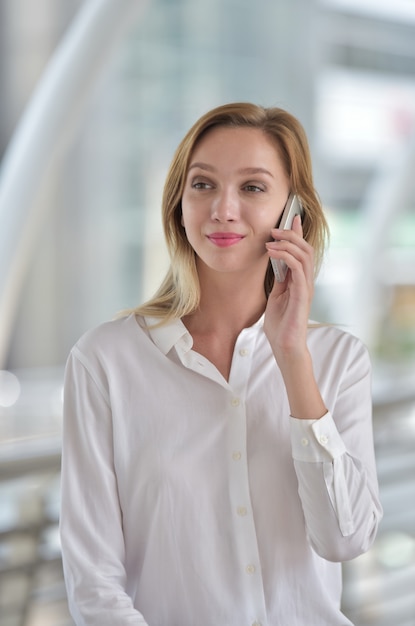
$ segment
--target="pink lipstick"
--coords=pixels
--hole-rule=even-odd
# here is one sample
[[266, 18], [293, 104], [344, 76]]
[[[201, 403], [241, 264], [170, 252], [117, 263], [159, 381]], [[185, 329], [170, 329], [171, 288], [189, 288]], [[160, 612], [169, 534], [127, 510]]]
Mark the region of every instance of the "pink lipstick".
[[241, 241], [244, 237], [240, 234], [227, 232], [218, 232], [207, 235], [207, 238], [214, 244], [219, 247], [228, 247], [233, 245]]

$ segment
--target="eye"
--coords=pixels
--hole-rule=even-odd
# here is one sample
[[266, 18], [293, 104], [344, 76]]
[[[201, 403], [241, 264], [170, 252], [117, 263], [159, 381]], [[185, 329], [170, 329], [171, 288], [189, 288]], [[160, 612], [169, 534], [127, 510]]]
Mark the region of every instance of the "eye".
[[194, 189], [199, 190], [203, 190], [212, 189], [213, 187], [212, 183], [206, 180], [200, 179], [201, 178], [196, 178], [191, 181], [191, 188]]
[[265, 190], [265, 188], [261, 185], [250, 183], [251, 184], [247, 184], [244, 186], [244, 190], [249, 192], [251, 193], [255, 193], [264, 192]]

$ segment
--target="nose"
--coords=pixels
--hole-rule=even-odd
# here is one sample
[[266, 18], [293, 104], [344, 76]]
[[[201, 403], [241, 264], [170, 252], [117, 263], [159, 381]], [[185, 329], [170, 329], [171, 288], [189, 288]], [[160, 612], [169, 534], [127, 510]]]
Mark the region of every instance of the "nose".
[[230, 189], [221, 189], [217, 194], [212, 202], [211, 213], [211, 219], [216, 222], [232, 222], [237, 220], [240, 215], [239, 201], [236, 193]]

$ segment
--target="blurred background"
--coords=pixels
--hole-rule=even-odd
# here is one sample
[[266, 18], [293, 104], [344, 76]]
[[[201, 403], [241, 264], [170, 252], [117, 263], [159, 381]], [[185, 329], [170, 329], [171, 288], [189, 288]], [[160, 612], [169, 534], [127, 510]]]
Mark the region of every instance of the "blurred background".
[[374, 433], [384, 517], [376, 543], [369, 553], [344, 565], [344, 611], [357, 626], [415, 626], [415, 2], [411, 0], [214, 0], [149, 0], [144, 7], [136, 0], [0, 0], [0, 622], [1, 626], [69, 626], [58, 539], [59, 485], [63, 368], [71, 346], [85, 330], [142, 301], [154, 291], [168, 266], [160, 222], [160, 199], [165, 174], [176, 145], [193, 122], [208, 109], [225, 102], [241, 100], [287, 108], [302, 121], [308, 134], [313, 158], [316, 187], [326, 209], [331, 229], [331, 245], [317, 284], [313, 317], [340, 325], [367, 343], [373, 360]]

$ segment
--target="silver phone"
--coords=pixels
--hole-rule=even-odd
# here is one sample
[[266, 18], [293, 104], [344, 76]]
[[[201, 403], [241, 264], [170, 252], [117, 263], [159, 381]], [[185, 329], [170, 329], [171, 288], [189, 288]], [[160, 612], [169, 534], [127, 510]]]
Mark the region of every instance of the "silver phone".
[[[299, 199], [296, 194], [290, 193], [282, 214], [277, 226], [279, 229], [290, 230], [295, 216], [298, 215], [303, 216], [303, 208]], [[288, 268], [284, 261], [271, 258], [271, 262], [277, 282], [282, 282], [285, 280]]]

